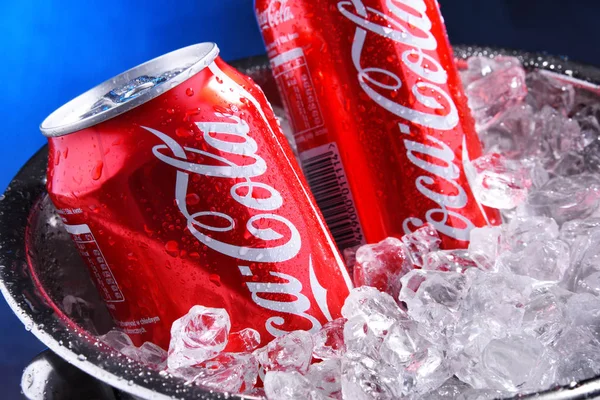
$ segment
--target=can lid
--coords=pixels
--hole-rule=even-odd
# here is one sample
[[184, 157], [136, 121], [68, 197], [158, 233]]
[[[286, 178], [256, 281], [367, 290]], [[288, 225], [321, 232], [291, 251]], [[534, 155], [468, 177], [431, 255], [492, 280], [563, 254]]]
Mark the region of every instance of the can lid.
[[219, 53], [219, 49], [215, 43], [202, 43], [183, 48], [166, 54], [135, 67], [108, 80], [68, 102], [49, 115], [40, 126], [41, 132], [48, 137], [58, 137], [84, 129], [115, 117], [145, 103], [187, 80], [202, 70], [216, 59]]

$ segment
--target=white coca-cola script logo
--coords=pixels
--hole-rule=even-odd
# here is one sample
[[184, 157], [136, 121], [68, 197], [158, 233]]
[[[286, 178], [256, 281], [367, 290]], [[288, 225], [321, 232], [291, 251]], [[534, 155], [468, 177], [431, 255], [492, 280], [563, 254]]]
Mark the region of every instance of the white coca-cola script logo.
[[[428, 7], [423, 0], [386, 0], [387, 13], [364, 5], [361, 0], [348, 0], [338, 2], [339, 11], [358, 26], [355, 33], [352, 48], [352, 58], [361, 88], [374, 102], [388, 111], [410, 122], [441, 131], [453, 130], [459, 122], [458, 111], [451, 97], [443, 88], [448, 79], [447, 73], [437, 59], [423, 52], [427, 50], [436, 50], [438, 43], [431, 32], [432, 24], [426, 13]], [[470, 232], [474, 227], [473, 222], [463, 215], [447, 208], [461, 209], [467, 205], [468, 197], [464, 189], [457, 181], [462, 171], [455, 163], [455, 153], [446, 143], [430, 135], [426, 135], [423, 143], [407, 139], [404, 140], [408, 158], [412, 163], [429, 174], [418, 177], [415, 183], [419, 192], [440, 206], [427, 211], [424, 218], [440, 232], [459, 240], [468, 241]], [[363, 65], [362, 55], [368, 31], [391, 40], [410, 47], [399, 56], [405, 67], [421, 78], [411, 89], [416, 104], [432, 112], [421, 111], [401, 104], [385, 96], [382, 92], [398, 90], [404, 84], [398, 75], [387, 69]], [[404, 221], [404, 231], [408, 233], [424, 224], [423, 219], [412, 217]], [[402, 134], [411, 135], [410, 126], [399, 122], [399, 129]], [[452, 185], [455, 189], [444, 194], [439, 190], [441, 180], [443, 186]], [[449, 225], [449, 218], [461, 221], [463, 226]], [[385, 21], [386, 25], [378, 25], [375, 20]]]
[[287, 4], [287, 0], [276, 0], [271, 2], [266, 10], [257, 14], [257, 18], [259, 25], [261, 29], [265, 29], [270, 27], [274, 27], [284, 22], [292, 20], [294, 16], [290, 8]]
[[[216, 116], [227, 122], [199, 122], [195, 124], [202, 133], [203, 140], [214, 149], [215, 153], [182, 146], [175, 140], [162, 132], [147, 127], [143, 127], [165, 143], [153, 147], [153, 154], [160, 160], [177, 168], [175, 191], [176, 203], [182, 215], [186, 218], [189, 231], [204, 245], [224, 255], [240, 260], [259, 263], [276, 263], [290, 260], [298, 254], [302, 246], [300, 233], [290, 220], [274, 212], [283, 206], [283, 199], [280, 193], [270, 185], [253, 181], [253, 179], [267, 172], [268, 167], [264, 159], [257, 154], [258, 148], [257, 142], [249, 135], [249, 125], [237, 116], [216, 113]], [[197, 174], [212, 177], [241, 181], [231, 186], [229, 195], [242, 206], [260, 212], [246, 220], [245, 226], [250, 235], [265, 242], [279, 241], [288, 235], [270, 228], [261, 228], [256, 225], [260, 221], [279, 221], [289, 230], [289, 239], [282, 244], [257, 248], [241, 246], [216, 239], [209, 233], [232, 231], [236, 225], [234, 218], [224, 212], [208, 210], [190, 213], [185, 199], [188, 194], [190, 174]], [[321, 325], [317, 318], [305, 312], [311, 308], [310, 300], [302, 293], [302, 284], [296, 277], [280, 272], [270, 272], [270, 275], [286, 283], [252, 281], [246, 283], [254, 302], [262, 307], [276, 312], [293, 314], [305, 318], [311, 323], [312, 331], [320, 329]], [[309, 259], [309, 271], [311, 287], [316, 300], [323, 313], [328, 316], [326, 290], [319, 284], [314, 273], [311, 259]], [[265, 325], [268, 332], [275, 336], [287, 333], [283, 328], [286, 322], [283, 317], [275, 316], [268, 319]], [[218, 161], [219, 165], [198, 164], [188, 161], [188, 154], [196, 153], [207, 159]], [[281, 293], [290, 295], [293, 301], [279, 301], [265, 298], [263, 294]], [[249, 164], [239, 165], [225, 156], [243, 156], [254, 161]], [[251, 268], [241, 264], [238, 268], [242, 276], [253, 277]], [[258, 188], [269, 195], [265, 198], [254, 198], [253, 191]], [[205, 217], [211, 217], [210, 221], [221, 220], [222, 224], [208, 224]], [[224, 136], [215, 136], [210, 133], [227, 134]], [[171, 154], [165, 154], [168, 149]]]

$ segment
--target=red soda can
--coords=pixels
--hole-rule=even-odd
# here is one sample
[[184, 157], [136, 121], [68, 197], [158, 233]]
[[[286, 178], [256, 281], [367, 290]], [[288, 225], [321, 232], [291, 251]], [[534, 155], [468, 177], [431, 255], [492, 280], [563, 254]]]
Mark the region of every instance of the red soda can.
[[390, 236], [399, 236], [411, 232], [429, 222], [438, 230], [445, 248], [466, 248], [472, 228], [501, 222], [497, 210], [489, 209], [476, 202], [464, 170], [464, 163], [481, 155], [481, 147], [462, 87], [437, 0], [255, 0], [255, 9], [275, 77], [293, 128], [303, 168], [310, 186], [340, 250], [367, 242], [376, 242]]
[[337, 318], [352, 283], [268, 102], [256, 84], [220, 60], [216, 44], [206, 43], [180, 49], [138, 66], [94, 88], [58, 109], [43, 122], [40, 129], [49, 139], [48, 193], [91, 273], [97, 287], [116, 322], [138, 345], [148, 340], [167, 349], [172, 322], [187, 313], [193, 305], [226, 309], [231, 317], [231, 332], [249, 327], [259, 331], [263, 343], [294, 329], [317, 331], [324, 322]]

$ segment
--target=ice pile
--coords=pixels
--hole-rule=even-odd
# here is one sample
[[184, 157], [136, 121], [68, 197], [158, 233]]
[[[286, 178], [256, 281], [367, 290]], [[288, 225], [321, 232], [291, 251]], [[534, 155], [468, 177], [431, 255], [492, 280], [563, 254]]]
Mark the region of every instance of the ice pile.
[[115, 350], [120, 352], [130, 358], [148, 365], [153, 368], [161, 370], [165, 368], [168, 354], [167, 352], [158, 346], [150, 342], [146, 342], [139, 347], [135, 346], [129, 336], [124, 332], [117, 330], [112, 330], [107, 333], [99, 337], [100, 340]]
[[[223, 309], [208, 308], [196, 305], [188, 313], [173, 323], [171, 330], [171, 339], [168, 352], [156, 345], [148, 342], [139, 347], [135, 346], [127, 334], [121, 331], [113, 330], [99, 337], [101, 341], [130, 358], [148, 365], [153, 368], [181, 377], [190, 383], [199, 384], [212, 389], [236, 393], [247, 392], [253, 389], [257, 381], [259, 364], [257, 355], [251, 353], [260, 345], [260, 335], [256, 330], [248, 328], [237, 332], [230, 332], [231, 326], [228, 313]], [[305, 362], [307, 368], [310, 361], [308, 358]], [[286, 341], [284, 352], [288, 345]]]
[[586, 102], [577, 90], [540, 71], [526, 74], [517, 58], [498, 57], [494, 59], [472, 58], [462, 77], [484, 149], [483, 155], [464, 166], [478, 202], [502, 210], [504, 225], [473, 229], [468, 250], [441, 250], [441, 240], [433, 226], [426, 225], [408, 235], [364, 246], [345, 256], [353, 261], [355, 288], [343, 305], [342, 318], [331, 321], [315, 334], [299, 331], [279, 337], [260, 349], [261, 335], [250, 328], [233, 333], [226, 310], [196, 306], [172, 325], [172, 338], [168, 353], [147, 343], [137, 349], [124, 334], [111, 332], [105, 339], [112, 346], [133, 358], [164, 369], [191, 382], [217, 390], [265, 396], [271, 400], [304, 399], [489, 399], [534, 392], [600, 375], [600, 102]]
[[[301, 331], [282, 337], [256, 352], [260, 365], [265, 368], [264, 387], [268, 399], [395, 399], [399, 398], [448, 399], [489, 399], [533, 392], [600, 375], [600, 219], [572, 220], [559, 227], [554, 219], [542, 216], [514, 217], [504, 226], [479, 228], [472, 231], [471, 246], [466, 250], [440, 250], [438, 237], [429, 225], [399, 240], [392, 239], [359, 248], [354, 275], [375, 284], [384, 292], [369, 286], [358, 287], [352, 291], [342, 310], [343, 318], [329, 323], [315, 336]], [[416, 238], [428, 238], [420, 248], [410, 246]], [[314, 363], [310, 366], [311, 350]]]
[[488, 58], [476, 57], [468, 61], [469, 69], [461, 73], [470, 105], [476, 119], [479, 136], [484, 148], [484, 155], [466, 165], [465, 169], [476, 195], [482, 204], [504, 210], [504, 216], [508, 218], [513, 215], [532, 215], [553, 217], [560, 224], [571, 219], [589, 217], [595, 210], [600, 197], [600, 101], [591, 101], [579, 93], [570, 84], [561, 82], [547, 72], [536, 71], [526, 75], [518, 59], [507, 57]]

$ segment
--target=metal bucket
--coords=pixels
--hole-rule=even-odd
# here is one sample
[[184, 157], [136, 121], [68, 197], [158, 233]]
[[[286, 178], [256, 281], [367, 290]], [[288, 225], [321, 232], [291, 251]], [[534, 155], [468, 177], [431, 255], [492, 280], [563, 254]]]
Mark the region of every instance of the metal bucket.
[[[199, 386], [186, 384], [183, 380], [151, 369], [116, 352], [98, 341], [94, 336], [107, 332], [112, 326], [112, 321], [104, 304], [99, 297], [85, 267], [45, 192], [45, 174], [48, 148], [44, 147], [28, 161], [11, 183], [0, 203], [0, 290], [12, 309], [30, 331], [53, 352], [36, 358], [25, 371], [22, 386], [26, 395], [36, 399], [35, 393], [46, 393], [43, 398], [92, 398], [88, 395], [81, 394], [93, 389], [90, 382], [96, 382], [96, 398], [104, 399], [125, 398], [158, 399], [185, 398], [242, 398], [228, 393], [207, 390]], [[557, 74], [579, 86], [600, 94], [600, 69], [545, 55], [477, 47], [456, 46], [455, 55], [461, 61], [474, 55], [493, 56], [501, 54], [518, 57], [527, 68], [538, 68]], [[281, 108], [281, 103], [266, 57], [255, 57], [232, 63], [236, 67], [253, 78], [263, 89], [274, 106]], [[561, 399], [583, 399], [600, 397], [600, 376], [588, 381], [518, 398]], [[82, 392], [69, 389], [69, 385], [78, 387], [83, 384], [86, 388]], [[60, 397], [61, 393], [71, 393], [72, 397]], [[83, 371], [99, 381], [91, 379], [79, 371]]]

